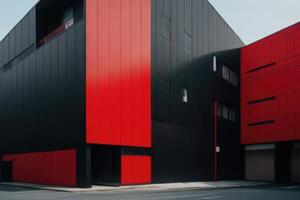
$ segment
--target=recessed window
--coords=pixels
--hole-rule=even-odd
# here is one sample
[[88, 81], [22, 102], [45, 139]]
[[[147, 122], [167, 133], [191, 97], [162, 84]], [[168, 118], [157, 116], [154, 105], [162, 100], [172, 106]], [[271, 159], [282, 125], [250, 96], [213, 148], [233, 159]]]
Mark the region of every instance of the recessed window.
[[188, 90], [186, 88], [182, 88], [182, 102], [187, 103], [188, 103]]
[[221, 117], [222, 117], [222, 105], [220, 104], [218, 104], [218, 116]]
[[223, 106], [223, 117], [224, 119], [228, 119], [228, 108], [225, 106]]
[[216, 72], [217, 70], [217, 60], [216, 56], [213, 56], [213, 71]]
[[229, 80], [230, 74], [229, 76], [230, 72], [229, 69], [224, 65], [222, 65], [222, 76], [225, 80], [229, 81]]

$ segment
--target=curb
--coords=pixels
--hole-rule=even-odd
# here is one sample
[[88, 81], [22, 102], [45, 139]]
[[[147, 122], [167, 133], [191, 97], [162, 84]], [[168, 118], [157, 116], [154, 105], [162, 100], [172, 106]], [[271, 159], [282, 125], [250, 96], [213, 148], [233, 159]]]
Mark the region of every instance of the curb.
[[59, 192], [79, 193], [96, 192], [115, 192], [136, 191], [154, 191], [158, 192], [169, 191], [183, 191], [204, 190], [214, 190], [223, 189], [244, 188], [250, 188], [262, 186], [270, 186], [273, 184], [269, 183], [263, 183], [238, 185], [220, 186], [207, 186], [199, 187], [195, 186], [178, 188], [164, 188], [147, 186], [143, 187], [136, 187], [120, 188], [116, 187], [115, 189], [111, 188], [107, 189], [84, 189], [76, 191], [61, 188], [57, 188], [49, 186], [41, 186], [32, 184], [12, 183], [0, 183], [0, 185], [7, 186], [12, 186], [22, 188], [34, 189], [39, 190], [45, 190]]

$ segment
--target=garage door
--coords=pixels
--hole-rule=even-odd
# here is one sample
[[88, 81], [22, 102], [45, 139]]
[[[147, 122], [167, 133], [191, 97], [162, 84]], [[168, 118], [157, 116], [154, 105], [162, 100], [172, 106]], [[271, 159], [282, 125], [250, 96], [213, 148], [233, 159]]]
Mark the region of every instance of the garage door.
[[300, 143], [295, 143], [292, 150], [291, 155], [291, 181], [294, 182], [300, 182]]
[[245, 178], [246, 180], [255, 181], [274, 181], [275, 179], [275, 145], [254, 145], [256, 146], [251, 145], [246, 147], [245, 158]]

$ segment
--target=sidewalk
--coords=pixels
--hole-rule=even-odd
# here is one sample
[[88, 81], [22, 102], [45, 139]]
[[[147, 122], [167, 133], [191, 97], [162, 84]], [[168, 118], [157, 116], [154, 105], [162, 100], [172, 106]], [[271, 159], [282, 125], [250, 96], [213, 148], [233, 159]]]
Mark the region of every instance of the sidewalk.
[[19, 187], [33, 188], [34, 189], [49, 190], [65, 192], [106, 192], [129, 191], [159, 191], [182, 190], [187, 190], [210, 189], [233, 188], [246, 187], [250, 187], [266, 185], [270, 183], [262, 182], [236, 181], [220, 181], [218, 182], [198, 182], [178, 183], [156, 184], [143, 185], [125, 186], [116, 187], [106, 186], [93, 186], [90, 188], [76, 188], [64, 187], [52, 186], [42, 185], [23, 183], [0, 183], [3, 185], [7, 185]]

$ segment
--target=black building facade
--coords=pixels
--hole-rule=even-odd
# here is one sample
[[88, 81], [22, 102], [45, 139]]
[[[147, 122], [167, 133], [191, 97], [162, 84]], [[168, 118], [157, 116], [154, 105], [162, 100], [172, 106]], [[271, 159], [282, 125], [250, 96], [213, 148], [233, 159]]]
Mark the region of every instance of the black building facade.
[[[17, 181], [86, 187], [92, 184], [140, 184], [144, 183], [197, 181], [243, 179], [243, 156], [240, 144], [240, 124], [239, 120], [240, 106], [239, 92], [240, 48], [244, 44], [207, 0], [146, 0], [141, 7], [149, 4], [151, 11], [150, 15], [151, 63], [151, 99], [150, 103], [151, 109], [151, 146], [120, 144], [89, 142], [87, 128], [87, 91], [89, 87], [88, 62], [87, 53], [89, 49], [87, 39], [92, 37], [90, 30], [89, 3], [93, 2], [99, 5], [105, 1], [95, 0], [89, 2], [82, 0], [65, 0], [60, 1], [40, 0], [0, 43], [0, 94], [1, 126], [0, 141], [0, 154], [2, 158], [2, 179]], [[72, 160], [58, 175], [66, 171], [74, 171], [67, 180], [56, 180], [52, 182], [45, 174], [43, 180], [38, 180], [31, 172], [33, 167], [21, 172], [17, 166], [22, 166], [18, 160], [23, 155], [30, 156], [30, 166], [37, 162], [35, 153], [58, 152], [48, 157], [63, 154]], [[145, 161], [144, 166], [140, 171], [144, 178], [137, 180], [133, 176], [129, 178], [125, 176], [141, 160]], [[117, 1], [108, 6], [121, 4], [120, 11], [126, 6]], [[110, 24], [115, 21], [114, 16], [109, 16]], [[128, 161], [128, 156], [138, 160]], [[61, 162], [51, 170], [58, 166], [67, 164]], [[140, 3], [130, 1], [133, 6]], [[133, 165], [125, 165], [129, 161]], [[100, 166], [100, 161], [106, 164]], [[132, 29], [137, 25], [133, 23]]]

